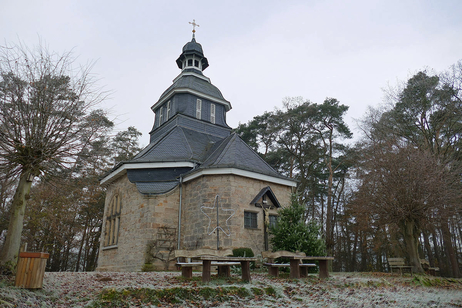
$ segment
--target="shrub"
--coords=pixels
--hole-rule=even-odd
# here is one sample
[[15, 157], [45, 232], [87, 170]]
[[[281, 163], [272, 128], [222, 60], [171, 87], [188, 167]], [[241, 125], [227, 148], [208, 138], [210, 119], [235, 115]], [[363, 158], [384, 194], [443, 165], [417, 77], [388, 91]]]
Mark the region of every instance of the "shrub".
[[254, 254], [251, 248], [235, 248], [237, 249], [233, 249], [233, 256], [236, 257], [254, 257]]
[[[254, 254], [251, 248], [247, 248], [243, 247], [244, 248], [239, 248], [233, 249], [233, 257], [254, 257]], [[250, 268], [253, 269], [255, 268], [255, 262], [252, 261], [250, 264]]]

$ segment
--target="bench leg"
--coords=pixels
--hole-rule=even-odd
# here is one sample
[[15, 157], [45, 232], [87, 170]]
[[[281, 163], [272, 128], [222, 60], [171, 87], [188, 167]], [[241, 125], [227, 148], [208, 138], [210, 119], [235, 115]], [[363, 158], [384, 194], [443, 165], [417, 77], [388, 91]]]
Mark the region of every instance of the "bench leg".
[[241, 261], [242, 279], [244, 281], [250, 282], [251, 281], [250, 270], [250, 261]]
[[269, 275], [277, 277], [279, 276], [279, 268], [277, 267], [271, 267], [271, 265], [268, 269], [269, 271]]
[[211, 261], [207, 260], [203, 260], [202, 278], [202, 282], [209, 282], [211, 279]]
[[230, 277], [230, 268], [232, 268], [228, 265], [222, 265], [218, 266], [218, 276], [225, 277]]
[[182, 276], [186, 278], [192, 278], [192, 267], [182, 267]]
[[299, 263], [300, 265], [300, 260], [296, 259], [290, 259], [290, 278], [293, 279], [299, 279], [300, 277], [300, 268]]
[[327, 278], [329, 277], [328, 268], [328, 261], [326, 260], [319, 260], [319, 278]]
[[307, 277], [308, 275], [308, 268], [306, 267], [300, 267], [300, 277]]

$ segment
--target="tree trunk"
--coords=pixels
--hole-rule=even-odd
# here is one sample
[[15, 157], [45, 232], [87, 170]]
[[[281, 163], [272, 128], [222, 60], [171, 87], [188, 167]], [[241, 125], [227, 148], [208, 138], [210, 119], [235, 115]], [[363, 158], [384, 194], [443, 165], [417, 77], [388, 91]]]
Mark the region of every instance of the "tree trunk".
[[355, 227], [354, 230], [354, 235], [353, 248], [352, 257], [350, 261], [350, 271], [353, 272], [357, 270], [356, 263], [357, 265], [357, 253], [358, 247], [359, 231], [357, 227]]
[[406, 249], [409, 257], [410, 264], [413, 268], [412, 267], [413, 272], [418, 273], [422, 273], [423, 271], [418, 253], [419, 233], [416, 226], [414, 221], [403, 221], [400, 225], [404, 235], [404, 240], [406, 245]]
[[101, 224], [97, 227], [97, 231], [93, 234], [93, 238], [91, 248], [91, 252], [89, 256], [89, 260], [87, 263], [86, 271], [92, 271], [96, 268], [97, 260], [99, 249], [99, 239], [101, 234], [102, 228], [102, 224]]
[[424, 229], [423, 233], [424, 241], [424, 245], [425, 249], [427, 252], [428, 259], [430, 266], [431, 267], [435, 267], [435, 263], [433, 255], [433, 251], [432, 251], [428, 236], [428, 231], [425, 231]]
[[[86, 240], [86, 236], [88, 223], [88, 219], [86, 219], [85, 223], [82, 237], [81, 241], [77, 258], [75, 272], [78, 272], [79, 270], [80, 261], [84, 244], [85, 240]], [[84, 266], [83, 268], [85, 268]]]
[[457, 278], [459, 277], [459, 269], [455, 251], [454, 250], [451, 239], [451, 235], [449, 230], [448, 223], [447, 221], [443, 221], [441, 225], [441, 227], [443, 235], [443, 241], [446, 253], [451, 265], [450, 269], [451, 271], [451, 276]]
[[326, 225], [326, 246], [327, 254], [331, 257], [334, 244], [333, 231], [334, 218], [333, 207], [333, 194], [332, 190], [333, 186], [333, 178], [332, 157], [332, 132], [329, 137], [329, 155], [326, 159], [326, 161], [329, 173], [328, 180], [327, 194]]
[[439, 267], [440, 269], [440, 273], [443, 273], [445, 269], [445, 264], [442, 260], [442, 255], [440, 251], [437, 234], [437, 232], [435, 228], [433, 228], [432, 233], [432, 239], [434, 252], [437, 262], [438, 263], [433, 264], [429, 264], [433, 267]]
[[359, 244], [360, 252], [359, 250], [361, 260], [360, 264], [359, 271], [363, 271], [361, 272], [367, 271], [367, 242], [365, 234], [365, 232], [360, 231], [359, 238]]
[[7, 234], [0, 256], [0, 262], [3, 264], [10, 262], [15, 265], [16, 265], [21, 243], [21, 236], [23, 228], [24, 214], [25, 213], [26, 201], [29, 197], [32, 182], [28, 180], [31, 173], [31, 170], [23, 170], [20, 176], [19, 183], [17, 187], [13, 198], [11, 214]]

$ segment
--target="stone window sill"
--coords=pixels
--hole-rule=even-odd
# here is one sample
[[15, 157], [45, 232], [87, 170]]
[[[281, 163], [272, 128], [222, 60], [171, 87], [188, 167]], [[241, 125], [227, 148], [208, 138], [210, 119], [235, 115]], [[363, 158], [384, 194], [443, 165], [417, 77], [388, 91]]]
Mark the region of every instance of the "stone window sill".
[[117, 249], [118, 247], [118, 245], [113, 245], [111, 246], [107, 246], [102, 248], [102, 250], [104, 250]]

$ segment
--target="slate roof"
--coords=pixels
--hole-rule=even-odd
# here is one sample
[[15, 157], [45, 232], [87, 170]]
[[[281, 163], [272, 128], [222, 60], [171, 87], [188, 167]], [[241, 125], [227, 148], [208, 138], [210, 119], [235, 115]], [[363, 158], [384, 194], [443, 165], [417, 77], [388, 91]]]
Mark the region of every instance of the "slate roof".
[[[178, 113], [161, 126], [157, 127], [150, 132], [150, 144], [129, 161], [119, 163], [103, 178], [105, 183], [109, 183], [126, 172], [129, 181], [136, 184], [138, 190], [144, 194], [162, 194], [174, 189], [178, 184], [181, 176], [190, 175], [208, 169], [233, 168], [277, 178], [292, 180], [279, 174], [254, 151], [235, 133], [230, 134], [230, 128], [211, 123]], [[177, 89], [187, 92], [213, 100], [226, 105], [226, 112], [231, 108], [230, 103], [226, 101], [218, 88], [211, 84], [209, 79], [203, 76], [202, 72], [195, 69], [190, 72], [183, 70], [170, 87], [160, 96], [159, 100], [152, 108], [161, 103]], [[202, 60], [202, 70], [208, 66], [207, 60], [203, 55], [202, 46], [193, 40], [184, 46], [182, 55], [177, 61], [179, 68], [186, 55], [196, 55]], [[152, 163], [163, 163], [180, 163], [178, 164], [161, 164], [162, 168], [154, 168]], [[182, 101], [178, 103], [189, 104], [189, 101]]]
[[207, 157], [197, 170], [215, 168], [235, 168], [248, 171], [271, 176], [274, 177], [287, 179], [287, 177], [281, 175], [268, 164], [235, 133], [224, 139], [219, 143], [216, 144]]
[[225, 138], [215, 136], [178, 126], [176, 126], [160, 140], [130, 162], [194, 162], [198, 164], [198, 168], [177, 168], [176, 171], [165, 169], [134, 169], [128, 170], [128, 176], [130, 181], [136, 184], [139, 191], [144, 194], [158, 194], [165, 193], [176, 187], [179, 183], [179, 177], [198, 172], [202, 170], [216, 168], [234, 168], [283, 179], [289, 179], [279, 174], [242, 140], [238, 135], [234, 133]]
[[186, 55], [197, 55], [202, 63], [202, 69], [204, 70], [209, 66], [207, 58], [204, 56], [203, 51], [201, 44], [197, 43], [194, 37], [193, 37], [191, 41], [185, 44], [182, 50], [182, 53], [176, 61], [177, 64], [180, 69], [182, 68], [181, 62], [182, 62]]
[[221, 92], [218, 88], [209, 82], [203, 79], [197, 77], [193, 75], [183, 75], [174, 82], [167, 90], [163, 92], [158, 101], [159, 102], [161, 101], [169, 95], [169, 93], [176, 89], [188, 88], [210, 96], [222, 100], [226, 101]]
[[151, 195], [154, 194], [161, 194], [166, 193], [171, 190], [175, 188], [178, 184], [179, 182], [177, 179], [176, 181], [164, 182], [137, 182], [136, 185], [137, 188], [140, 193], [145, 194]]
[[205, 160], [207, 152], [214, 144], [223, 138], [214, 135], [203, 133], [190, 129], [184, 127], [176, 126], [161, 139], [154, 143], [152, 143], [144, 150], [133, 159], [133, 162], [171, 162], [184, 161], [201, 162]]
[[281, 206], [275, 195], [270, 186], [267, 186], [260, 191], [250, 203], [250, 204], [255, 205], [256, 205], [259, 200], [266, 194], [273, 204], [278, 208], [282, 207]]
[[203, 50], [201, 44], [197, 43], [195, 39], [196, 38], [192, 38], [191, 42], [186, 43], [183, 47], [182, 51], [183, 53], [192, 52], [197, 52], [201, 55], [203, 56]]

